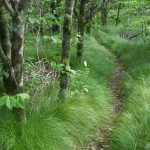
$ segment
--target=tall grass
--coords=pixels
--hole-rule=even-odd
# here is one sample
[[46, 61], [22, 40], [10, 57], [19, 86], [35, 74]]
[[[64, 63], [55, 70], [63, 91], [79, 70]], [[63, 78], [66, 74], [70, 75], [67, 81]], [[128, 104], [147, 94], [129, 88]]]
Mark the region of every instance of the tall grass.
[[[51, 87], [41, 92], [37, 95], [33, 97], [27, 107], [27, 123], [23, 125], [19, 124], [15, 120], [14, 116], [8, 110], [2, 109], [0, 111], [0, 116], [4, 116], [0, 118], [0, 150], [6, 149], [7, 150], [71, 150], [80, 149], [85, 141], [90, 139], [93, 137], [100, 127], [109, 117], [108, 117], [111, 112], [111, 103], [112, 95], [107, 86], [108, 81], [112, 75], [115, 65], [115, 58], [113, 54], [106, 48], [102, 46], [92, 37], [86, 41], [84, 60], [87, 61], [88, 67], [91, 73], [87, 74], [83, 74], [80, 79], [81, 86], [83, 82], [88, 88], [88, 92], [85, 92], [81, 98], [82, 93], [79, 94], [68, 99], [68, 102], [62, 104], [57, 102], [58, 85]], [[22, 135], [17, 134], [21, 125], [22, 127]], [[73, 69], [76, 65], [76, 60], [71, 62]], [[75, 60], [75, 56], [73, 56], [72, 60]], [[85, 69], [81, 67], [83, 73]], [[78, 89], [72, 89], [75, 90], [80, 90]]]
[[122, 85], [122, 89], [124, 97], [123, 100], [124, 108], [125, 112], [119, 118], [116, 122], [116, 125], [112, 132], [112, 143], [110, 146], [110, 150], [150, 150], [150, 134], [149, 136], [150, 130], [150, 91], [150, 60], [149, 62], [150, 54], [150, 45], [149, 38], [145, 39], [140, 39], [132, 41], [129, 41], [121, 39], [117, 35], [118, 32], [116, 28], [116, 35], [112, 32], [111, 27], [108, 27], [99, 32], [94, 33], [94, 35], [100, 44], [104, 46], [119, 56], [126, 71]]
[[126, 92], [125, 103], [125, 112], [122, 117], [118, 120], [117, 127], [113, 130], [112, 135], [113, 142], [111, 146], [111, 150], [149, 150], [150, 148], [150, 134], [149, 136], [150, 130], [150, 91], [150, 69], [149, 71], [150, 65], [149, 59], [150, 57], [150, 48], [149, 50], [150, 45], [149, 41], [147, 41], [143, 42], [142, 40], [140, 41], [128, 42], [128, 44], [124, 44], [120, 52], [120, 56], [123, 64], [126, 70], [125, 80], [124, 81], [122, 87], [125, 92]]

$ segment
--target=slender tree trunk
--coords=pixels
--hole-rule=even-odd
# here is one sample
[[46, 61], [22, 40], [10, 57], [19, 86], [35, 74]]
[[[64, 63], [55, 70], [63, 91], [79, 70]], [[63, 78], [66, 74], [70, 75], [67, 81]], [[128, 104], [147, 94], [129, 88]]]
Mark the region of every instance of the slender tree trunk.
[[88, 10], [86, 16], [86, 20], [85, 24], [86, 28], [86, 33], [89, 34], [91, 33], [92, 23], [92, 13], [91, 15], [92, 11], [91, 13], [92, 1], [91, 0], [87, 0], [88, 8]]
[[121, 2], [120, 2], [118, 7], [116, 20], [116, 26], [118, 26], [119, 22], [120, 12], [122, 4]]
[[109, 11], [108, 6], [110, 2], [110, 0], [103, 0], [103, 2], [101, 12], [101, 18], [102, 26], [106, 26], [107, 25], [108, 13]]
[[4, 50], [5, 55], [11, 59], [11, 47], [10, 38], [8, 26], [6, 20], [4, 13], [4, 7], [1, 1], [0, 3], [0, 39], [2, 47]]
[[88, 21], [86, 28], [86, 33], [89, 34], [91, 33], [92, 25], [92, 19], [91, 17]]
[[60, 78], [60, 91], [59, 95], [60, 99], [66, 100], [67, 97], [69, 93], [70, 85], [70, 76], [68, 75], [70, 67], [70, 44], [72, 28], [72, 22], [73, 12], [74, 8], [75, 0], [66, 0], [66, 8], [64, 21], [63, 30], [63, 39], [62, 46], [61, 61], [64, 65], [64, 73], [61, 73]]
[[83, 54], [84, 40], [84, 30], [85, 24], [84, 20], [85, 16], [85, 8], [86, 0], [80, 0], [79, 17], [78, 15], [78, 32], [79, 36], [78, 39], [79, 41], [77, 47], [77, 56], [80, 60], [81, 62]]
[[[55, 18], [57, 19], [59, 19], [59, 16], [56, 12], [56, 10], [59, 6], [61, 2], [61, 0], [52, 0], [51, 5], [51, 13], [54, 14]], [[52, 27], [52, 31], [55, 32], [59, 32], [60, 30], [60, 26], [57, 24], [53, 24]], [[55, 19], [53, 20], [55, 23]]]
[[[41, 20], [43, 16], [44, 18], [45, 13], [44, 8], [44, 6], [41, 2], [41, 5], [39, 9], [40, 13], [40, 18]], [[43, 23], [41, 23], [39, 29], [40, 27], [40, 33], [43, 37], [44, 33], [44, 27]]]
[[101, 17], [102, 25], [102, 26], [106, 26], [107, 24], [107, 11], [105, 5], [102, 9]]

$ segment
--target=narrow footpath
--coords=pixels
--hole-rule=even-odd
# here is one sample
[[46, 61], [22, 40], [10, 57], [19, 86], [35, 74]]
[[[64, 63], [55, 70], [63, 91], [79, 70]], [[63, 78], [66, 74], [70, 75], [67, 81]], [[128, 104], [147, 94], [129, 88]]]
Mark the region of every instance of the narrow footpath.
[[105, 150], [109, 149], [109, 146], [111, 142], [111, 131], [114, 127], [115, 126], [115, 122], [120, 115], [121, 115], [123, 111], [122, 102], [123, 99], [121, 89], [121, 83], [123, 79], [124, 72], [125, 72], [123, 67], [119, 59], [117, 57], [116, 62], [116, 66], [114, 74], [109, 85], [109, 87], [113, 94], [113, 99], [112, 103], [113, 107], [113, 112], [111, 117], [110, 115], [110, 121], [105, 123], [96, 137], [98, 138], [92, 140], [91, 142], [87, 143], [83, 149], [84, 150]]

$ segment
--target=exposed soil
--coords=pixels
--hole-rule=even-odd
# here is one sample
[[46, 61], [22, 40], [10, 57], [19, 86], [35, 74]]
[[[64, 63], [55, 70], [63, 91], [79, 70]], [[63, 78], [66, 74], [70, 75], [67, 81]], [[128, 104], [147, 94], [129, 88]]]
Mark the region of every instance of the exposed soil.
[[124, 69], [121, 64], [120, 60], [117, 57], [116, 62], [116, 66], [114, 74], [109, 85], [109, 87], [111, 90], [114, 96], [113, 97], [112, 106], [113, 104], [113, 112], [111, 116], [109, 117], [111, 118], [109, 122], [106, 122], [100, 130], [100, 131], [97, 135], [95, 139], [94, 139], [90, 142], [87, 143], [83, 149], [84, 150], [105, 150], [109, 149], [109, 146], [111, 142], [111, 131], [115, 125], [115, 122], [117, 118], [121, 115], [123, 110], [122, 103], [122, 98], [123, 100], [121, 89], [121, 83], [123, 79], [124, 71], [125, 73]]

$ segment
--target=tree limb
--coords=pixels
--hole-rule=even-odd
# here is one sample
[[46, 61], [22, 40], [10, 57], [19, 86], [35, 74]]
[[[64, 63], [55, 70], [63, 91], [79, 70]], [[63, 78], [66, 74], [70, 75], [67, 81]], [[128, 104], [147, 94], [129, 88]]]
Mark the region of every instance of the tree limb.
[[6, 8], [10, 13], [13, 17], [15, 14], [15, 12], [11, 5], [9, 4], [8, 0], [3, 0], [3, 2]]

